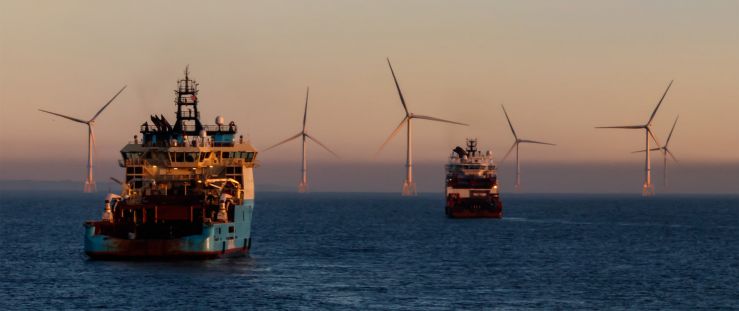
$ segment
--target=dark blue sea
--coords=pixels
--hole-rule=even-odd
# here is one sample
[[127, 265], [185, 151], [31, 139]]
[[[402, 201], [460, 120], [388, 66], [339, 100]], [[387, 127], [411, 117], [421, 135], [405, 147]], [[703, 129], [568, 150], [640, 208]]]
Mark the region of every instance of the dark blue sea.
[[396, 194], [315, 193], [304, 195], [289, 193], [258, 193], [254, 215], [253, 246], [249, 257], [206, 261], [154, 262], [112, 262], [88, 260], [83, 253], [83, 221], [101, 217], [103, 193], [90, 195], [66, 192], [4, 192], [0, 193], [0, 310], [29, 309], [105, 309], [328, 310], [570, 309], [739, 309], [739, 196], [662, 196], [644, 199], [637, 195], [505, 195], [505, 219], [453, 220], [444, 217], [442, 194], [424, 194], [414, 198], [403, 198]]

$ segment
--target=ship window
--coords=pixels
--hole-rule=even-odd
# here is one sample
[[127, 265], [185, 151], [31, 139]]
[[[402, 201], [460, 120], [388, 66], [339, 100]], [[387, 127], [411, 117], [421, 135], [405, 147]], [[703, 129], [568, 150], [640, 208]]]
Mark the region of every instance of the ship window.
[[231, 153], [229, 152], [222, 152], [222, 158], [225, 159], [230, 158]]
[[200, 160], [201, 162], [205, 160], [205, 159], [209, 159], [210, 158], [211, 152], [202, 152], [204, 153], [200, 153]]
[[242, 172], [242, 168], [241, 166], [238, 166], [234, 167], [227, 167], [226, 170], [226, 174], [232, 175], [233, 174], [241, 174]]
[[176, 152], [176, 162], [185, 162], [185, 154], [182, 152]]
[[141, 152], [127, 152], [122, 154], [125, 160], [126, 159], [138, 159], [142, 157], [143, 153]]
[[250, 162], [254, 159], [254, 152], [247, 152], [246, 155], [246, 159], [249, 163]]
[[185, 153], [185, 162], [195, 162], [198, 157], [198, 153]]
[[216, 151], [214, 154], [214, 157], [218, 159], [219, 158], [221, 157], [221, 153], [220, 151]]
[[233, 233], [235, 230], [234, 226], [229, 226], [228, 231], [229, 233]]

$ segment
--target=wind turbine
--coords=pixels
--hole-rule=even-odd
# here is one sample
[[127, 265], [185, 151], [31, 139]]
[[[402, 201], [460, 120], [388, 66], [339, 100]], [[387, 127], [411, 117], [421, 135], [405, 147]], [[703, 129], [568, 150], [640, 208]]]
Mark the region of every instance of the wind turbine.
[[95, 143], [94, 133], [93, 129], [96, 119], [113, 101], [126, 87], [125, 85], [90, 119], [86, 121], [84, 120], [41, 109], [39, 109], [40, 111], [65, 118], [78, 123], [86, 124], [88, 128], [88, 161], [87, 168], [88, 170], [86, 180], [84, 186], [84, 192], [92, 192], [96, 191], [95, 183], [93, 177], [93, 153], [92, 149]]
[[651, 181], [651, 176], [650, 139], [649, 141], [650, 135], [659, 148], [659, 144], [651, 129], [652, 122], [673, 82], [671, 80], [666, 89], [647, 122], [643, 125], [596, 127], [597, 128], [606, 128], [629, 129], [644, 129], [645, 131], [645, 164], [645, 181], [643, 185], [642, 194], [644, 196], [649, 196], [654, 195], [654, 187]]
[[501, 105], [515, 140], [513, 144], [501, 161], [502, 163], [508, 157], [515, 147], [516, 153], [516, 170], [515, 191], [520, 191], [520, 173], [519, 150], [519, 145], [522, 143], [528, 143], [548, 145], [555, 146], [555, 144], [537, 141], [532, 140], [522, 139], [518, 137], [512, 124], [505, 108], [503, 105]]
[[306, 93], [305, 107], [304, 111], [303, 126], [302, 131], [284, 140], [265, 149], [264, 151], [266, 151], [288, 142], [293, 140], [299, 137], [302, 137], [302, 170], [301, 168], [302, 176], [301, 180], [298, 186], [298, 191], [302, 193], [307, 192], [307, 170], [306, 147], [306, 139], [309, 139], [316, 143], [323, 148], [338, 158], [338, 155], [316, 139], [307, 133], [306, 129], [307, 113], [308, 102], [309, 92], [309, 88], [307, 88]]
[[[678, 161], [668, 147], [672, 135], [679, 117], [678, 115], [675, 120], [672, 127], [664, 146], [650, 149], [652, 151], [662, 151], [663, 155], [663, 178], [664, 186], [666, 187], [668, 186], [667, 175], [667, 158], [668, 154], [677, 164]], [[634, 153], [644, 152], [647, 150], [641, 150], [639, 151], [635, 151]]]
[[467, 124], [421, 115], [410, 113], [405, 102], [403, 95], [391, 64], [388, 57], [387, 61], [392, 74], [401, 103], [405, 111], [405, 116], [401, 122], [380, 147], [376, 154], [378, 154], [388, 144], [391, 139], [399, 133], [404, 124], [407, 126], [407, 137], [406, 170], [406, 178], [403, 185], [402, 194], [404, 196], [412, 196], [416, 195], [416, 186], [413, 180], [412, 171], [412, 119], [422, 119], [448, 123], [467, 126]]

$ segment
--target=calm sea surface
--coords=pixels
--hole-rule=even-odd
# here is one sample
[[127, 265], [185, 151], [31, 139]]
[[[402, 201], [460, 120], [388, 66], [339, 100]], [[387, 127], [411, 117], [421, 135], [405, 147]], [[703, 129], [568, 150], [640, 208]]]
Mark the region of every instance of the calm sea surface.
[[670, 196], [645, 199], [635, 195], [504, 195], [505, 218], [501, 220], [452, 220], [444, 217], [442, 194], [426, 194], [410, 199], [394, 194], [326, 194], [258, 193], [254, 219], [252, 253], [244, 258], [181, 262], [111, 262], [87, 260], [82, 250], [83, 220], [100, 218], [104, 193], [89, 195], [65, 192], [36, 193], [0, 191], [0, 309], [202, 309], [367, 310], [409, 309], [424, 310], [468, 309], [685, 309], [708, 308], [739, 309], [739, 196]]

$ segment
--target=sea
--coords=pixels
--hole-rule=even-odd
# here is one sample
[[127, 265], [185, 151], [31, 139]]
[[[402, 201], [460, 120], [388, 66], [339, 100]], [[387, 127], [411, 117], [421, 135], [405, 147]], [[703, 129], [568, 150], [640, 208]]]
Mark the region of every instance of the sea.
[[252, 232], [253, 244], [249, 256], [202, 261], [93, 261], [83, 254], [83, 220], [98, 219], [103, 211], [103, 193], [1, 191], [0, 204], [0, 310], [68, 309], [163, 310], [518, 310], [523, 309], [650, 310], [739, 309], [739, 195], [660, 195], [650, 198], [632, 195], [503, 194], [504, 219], [447, 219], [444, 214], [442, 193], [429, 193], [410, 198], [394, 193], [257, 193]]

